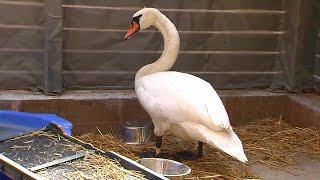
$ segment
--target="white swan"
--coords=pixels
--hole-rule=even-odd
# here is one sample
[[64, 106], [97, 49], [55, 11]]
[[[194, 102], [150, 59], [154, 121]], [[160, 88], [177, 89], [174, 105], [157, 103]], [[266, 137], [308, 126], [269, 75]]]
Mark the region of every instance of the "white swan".
[[152, 25], [156, 27], [161, 33], [164, 39], [164, 50], [160, 58], [153, 63], [143, 66], [137, 73], [135, 77], [135, 90], [140, 103], [150, 116], [155, 126], [154, 132], [156, 136], [156, 154], [160, 154], [161, 141], [164, 133], [169, 132], [181, 139], [195, 140], [199, 142], [198, 150], [199, 156], [202, 156], [202, 142], [206, 143], [219, 149], [243, 162], [247, 162], [247, 158], [243, 150], [242, 143], [231, 127], [227, 113], [221, 100], [211, 85], [207, 82], [195, 76], [189, 74], [171, 71], [166, 71], [171, 68], [176, 60], [178, 54], [180, 43], [179, 35], [173, 23], [164, 15], [156, 9], [152, 8], [143, 8], [134, 14], [129, 32], [125, 35], [125, 39], [129, 39], [132, 35], [141, 29], [145, 29]]

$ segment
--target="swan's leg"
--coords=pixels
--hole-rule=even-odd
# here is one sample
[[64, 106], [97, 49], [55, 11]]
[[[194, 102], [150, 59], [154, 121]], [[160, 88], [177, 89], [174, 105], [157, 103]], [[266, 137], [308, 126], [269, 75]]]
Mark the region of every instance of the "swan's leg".
[[157, 139], [155, 139], [156, 143], [156, 157], [159, 153], [160, 155], [161, 150], [162, 138], [162, 136], [158, 136], [154, 137]]
[[198, 158], [202, 158], [203, 156], [203, 142], [198, 141]]

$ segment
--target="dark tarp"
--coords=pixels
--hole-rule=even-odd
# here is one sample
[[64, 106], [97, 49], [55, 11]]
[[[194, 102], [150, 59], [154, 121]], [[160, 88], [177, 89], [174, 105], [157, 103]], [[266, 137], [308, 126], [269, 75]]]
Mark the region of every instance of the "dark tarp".
[[[236, 0], [232, 1], [218, 0], [120, 0], [74, 0], [54, 1], [46, 0], [0, 1], [0, 58], [1, 64], [0, 89], [17, 89], [31, 87], [43, 87], [46, 92], [61, 92], [63, 88], [68, 89], [99, 88], [116, 89], [133, 88], [135, 72], [142, 66], [155, 60], [160, 56], [163, 46], [161, 34], [153, 29], [149, 31], [142, 31], [128, 41], [124, 41], [124, 35], [130, 24], [132, 15], [139, 9], [145, 6], [159, 8], [176, 26], [180, 33], [181, 43], [180, 54], [173, 70], [188, 72], [201, 77], [210, 82], [215, 88], [220, 89], [284, 88], [294, 92], [312, 86], [312, 78], [314, 66], [315, 46], [313, 47], [314, 30], [311, 26], [314, 21], [311, 9], [315, 0], [302, 1], [298, 0]], [[302, 47], [307, 47], [300, 51], [296, 50]]]
[[320, 1], [316, 1], [318, 2], [316, 8], [317, 6], [317, 10], [316, 19], [318, 19], [318, 36], [317, 47], [316, 60], [315, 65], [314, 82], [314, 87], [318, 93], [319, 91], [320, 93]]
[[279, 46], [281, 50], [281, 55], [279, 56], [279, 60], [278, 68], [282, 68], [284, 72], [282, 75], [278, 75], [273, 79], [272, 88], [282, 87], [286, 87], [289, 91], [294, 92], [313, 88], [313, 76], [315, 64], [315, 59], [317, 39], [317, 25], [320, 20], [316, 17], [318, 0], [282, 0], [282, 7], [287, 13], [281, 21], [281, 28], [287, 32], [281, 38], [280, 36]]
[[318, 45], [317, 49], [316, 62], [315, 68], [314, 79], [315, 85], [314, 83], [314, 87], [319, 93], [320, 91], [320, 28], [319, 26], [318, 37]]
[[43, 83], [44, 70], [43, 53], [44, 46], [43, 27], [43, 3], [35, 1], [29, 1], [30, 5], [26, 6], [23, 1], [0, 1], [0, 64], [1, 62], [0, 71], [0, 89], [24, 89], [31, 87], [41, 86]]

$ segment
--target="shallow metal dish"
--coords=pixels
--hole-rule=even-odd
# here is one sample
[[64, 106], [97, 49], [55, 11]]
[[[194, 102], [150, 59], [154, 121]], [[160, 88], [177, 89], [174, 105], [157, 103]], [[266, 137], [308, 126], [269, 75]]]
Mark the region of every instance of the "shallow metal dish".
[[128, 121], [124, 123], [123, 128], [123, 139], [124, 143], [129, 144], [143, 144], [151, 142], [153, 142], [154, 138], [153, 127], [153, 125], [151, 121], [141, 120], [136, 120], [134, 121]]
[[157, 158], [141, 158], [143, 159], [139, 159], [137, 162], [146, 167], [168, 178], [172, 180], [172, 179], [176, 180], [177, 179], [184, 179], [186, 175], [187, 175], [191, 172], [191, 168], [179, 162], [167, 159]]

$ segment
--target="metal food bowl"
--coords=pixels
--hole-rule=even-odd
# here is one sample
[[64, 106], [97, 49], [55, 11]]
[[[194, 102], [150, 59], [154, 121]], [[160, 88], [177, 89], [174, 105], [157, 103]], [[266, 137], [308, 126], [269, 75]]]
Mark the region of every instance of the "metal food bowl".
[[139, 144], [143, 144], [151, 142], [155, 141], [154, 140], [153, 125], [151, 121], [141, 120], [136, 120], [134, 121], [128, 121], [124, 123], [123, 128], [123, 139], [124, 143], [128, 144], [132, 144], [134, 145]]
[[167, 159], [157, 158], [143, 158], [136, 161], [140, 164], [172, 180], [172, 179], [176, 180], [177, 179], [184, 179], [186, 175], [187, 175], [191, 172], [191, 168], [179, 162]]

